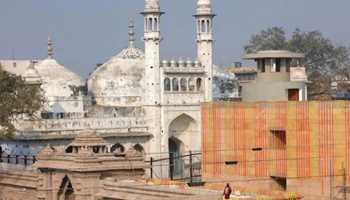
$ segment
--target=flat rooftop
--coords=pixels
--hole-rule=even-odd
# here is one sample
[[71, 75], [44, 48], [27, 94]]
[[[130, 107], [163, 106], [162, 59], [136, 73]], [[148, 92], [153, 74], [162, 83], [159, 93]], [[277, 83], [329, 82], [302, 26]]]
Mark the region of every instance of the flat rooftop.
[[297, 58], [295, 59], [305, 58], [305, 55], [301, 53], [297, 53], [285, 50], [268, 50], [266, 51], [257, 51], [259, 52], [244, 55], [243, 58], [249, 60], [256, 59], [273, 58]]

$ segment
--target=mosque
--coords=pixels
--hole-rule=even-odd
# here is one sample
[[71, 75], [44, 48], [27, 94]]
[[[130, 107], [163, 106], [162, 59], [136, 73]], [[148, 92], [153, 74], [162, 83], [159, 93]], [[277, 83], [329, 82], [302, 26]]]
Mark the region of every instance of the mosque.
[[[11, 73], [22, 76], [29, 84], [40, 84], [46, 101], [36, 120], [31, 119], [26, 116], [20, 116], [16, 123], [17, 133], [14, 141], [3, 141], [0, 150], [10, 155], [35, 155], [49, 143], [59, 148], [69, 144], [74, 137], [86, 129], [92, 129], [108, 141], [110, 150], [122, 152], [132, 150], [143, 152], [148, 156], [159, 157], [168, 157], [170, 152], [176, 155], [191, 151], [196, 152], [201, 150], [201, 118], [200, 105], [204, 102], [211, 102], [213, 98], [214, 79], [216, 80], [213, 62], [213, 22], [215, 15], [212, 10], [211, 0], [197, 0], [197, 11], [194, 16], [196, 29], [197, 58], [193, 60], [188, 59], [166, 60], [161, 60], [160, 54], [161, 30], [161, 17], [164, 13], [160, 7], [159, 0], [145, 0], [145, 8], [141, 14], [144, 18], [144, 50], [135, 45], [134, 23], [129, 22], [129, 45], [106, 62], [96, 67], [86, 82], [55, 60], [53, 53], [53, 45], [50, 38], [48, 44], [48, 58], [41, 60], [0, 60], [0, 64], [3, 69]], [[224, 74], [225, 78], [233, 80], [234, 76]]]

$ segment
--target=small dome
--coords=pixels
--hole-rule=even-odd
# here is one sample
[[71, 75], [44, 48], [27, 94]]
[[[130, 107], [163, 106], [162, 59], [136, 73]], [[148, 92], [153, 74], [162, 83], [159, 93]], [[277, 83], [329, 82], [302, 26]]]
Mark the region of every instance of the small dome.
[[168, 67], [169, 66], [169, 62], [167, 60], [163, 60], [162, 63], [162, 64], [164, 67]]
[[170, 62], [170, 66], [173, 67], [177, 67], [176, 62], [176, 61], [172, 59]]
[[197, 60], [195, 60], [194, 63], [194, 67], [200, 67], [200, 62]]
[[192, 67], [193, 65], [193, 63], [190, 58], [187, 58], [186, 65], [188, 67]]
[[179, 68], [180, 67], [184, 67], [185, 62], [184, 62], [182, 58], [181, 57], [178, 61]]
[[146, 0], [145, 3], [145, 11], [159, 11], [160, 7], [159, 2], [159, 0]]
[[210, 6], [211, 2], [210, 4], [210, 0], [198, 0], [197, 3], [198, 8], [199, 7], [204, 6]]
[[211, 14], [211, 1], [209, 0], [198, 0], [197, 3], [197, 14]]

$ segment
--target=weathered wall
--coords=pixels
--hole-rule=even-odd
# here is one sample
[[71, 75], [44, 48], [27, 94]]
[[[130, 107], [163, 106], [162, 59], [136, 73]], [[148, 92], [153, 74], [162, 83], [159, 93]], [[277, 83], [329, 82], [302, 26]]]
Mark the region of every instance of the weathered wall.
[[0, 200], [15, 200], [20, 199], [33, 200], [37, 200], [37, 186], [38, 174], [34, 171], [28, 168], [21, 167], [23, 166], [0, 163]]
[[[269, 179], [272, 176], [287, 178], [287, 190], [304, 194], [318, 194], [317, 200], [321, 196], [329, 198], [329, 188], [333, 188], [333, 195], [339, 195], [339, 188], [350, 182], [350, 108], [350, 102], [341, 101], [335, 102], [303, 102], [237, 103], [208, 103], [202, 105], [202, 127], [203, 175], [205, 180], [232, 179], [238, 176], [245, 177], [256, 177]], [[229, 165], [225, 161], [237, 161], [237, 164]], [[251, 181], [250, 184], [260, 184], [260, 181]], [[282, 143], [285, 130], [286, 144]], [[255, 148], [262, 148], [257, 151], [252, 150]]]

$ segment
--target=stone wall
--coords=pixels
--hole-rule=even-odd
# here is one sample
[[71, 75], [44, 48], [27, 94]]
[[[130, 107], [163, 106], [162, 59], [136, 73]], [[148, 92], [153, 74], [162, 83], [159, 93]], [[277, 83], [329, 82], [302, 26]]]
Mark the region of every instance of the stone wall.
[[16, 165], [1, 163], [0, 166], [0, 200], [17, 200], [21, 199], [32, 200], [37, 200], [37, 181], [39, 176], [38, 172], [37, 172], [30, 167], [26, 167], [18, 165]]

